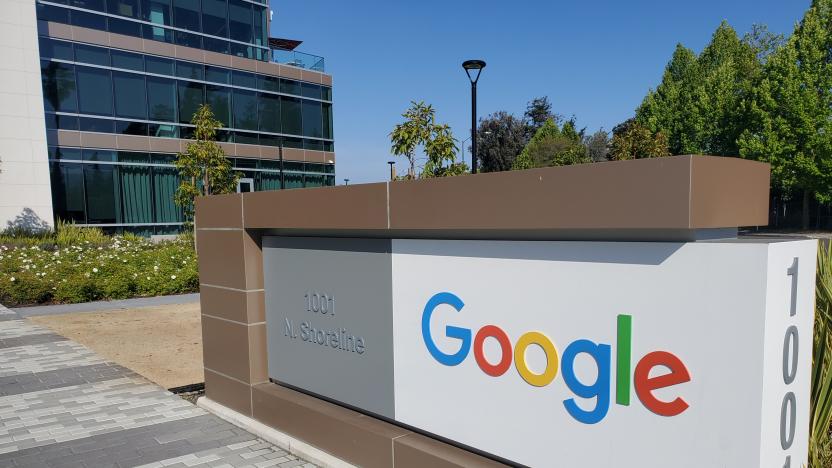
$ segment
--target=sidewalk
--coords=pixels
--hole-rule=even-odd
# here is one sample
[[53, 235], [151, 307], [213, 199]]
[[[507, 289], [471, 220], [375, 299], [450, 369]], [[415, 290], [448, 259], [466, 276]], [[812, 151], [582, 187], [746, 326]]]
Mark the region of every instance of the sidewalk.
[[126, 368], [107, 362], [86, 348], [51, 331], [23, 320], [14, 312], [0, 305], [0, 466], [29, 467], [186, 467], [310, 467], [314, 466], [166, 391]]

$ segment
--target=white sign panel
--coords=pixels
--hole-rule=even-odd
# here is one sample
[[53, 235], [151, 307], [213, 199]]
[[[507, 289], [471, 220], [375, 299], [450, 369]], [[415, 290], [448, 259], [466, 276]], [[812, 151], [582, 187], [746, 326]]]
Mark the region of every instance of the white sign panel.
[[806, 463], [807, 449], [816, 241], [720, 241], [689, 243], [539, 242], [393, 240], [392, 249], [395, 420], [512, 461], [532, 466], [747, 467], [799, 467]]

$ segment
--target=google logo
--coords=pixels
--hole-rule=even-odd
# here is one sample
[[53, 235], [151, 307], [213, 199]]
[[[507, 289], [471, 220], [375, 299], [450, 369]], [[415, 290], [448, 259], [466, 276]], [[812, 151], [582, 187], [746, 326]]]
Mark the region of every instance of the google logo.
[[[513, 345], [505, 331], [496, 325], [485, 325], [474, 333], [471, 329], [449, 325], [445, 326], [445, 336], [459, 340], [459, 349], [453, 354], [444, 353], [436, 345], [430, 331], [431, 316], [439, 305], [449, 305], [460, 313], [465, 303], [457, 296], [448, 292], [440, 292], [431, 297], [424, 307], [421, 324], [423, 340], [428, 351], [435, 360], [446, 366], [457, 366], [466, 360], [473, 346], [475, 360], [479, 368], [490, 377], [500, 377], [510, 369], [512, 363], [522, 379], [533, 387], [545, 387], [555, 379], [559, 370], [567, 387], [577, 397], [597, 400], [593, 410], [585, 410], [577, 405], [573, 397], [562, 401], [566, 410], [577, 421], [587, 424], [595, 424], [603, 420], [609, 410], [612, 389], [611, 365], [612, 355], [611, 345], [580, 339], [568, 344], [560, 356], [554, 342], [543, 332], [529, 331], [522, 334]], [[691, 377], [684, 363], [675, 355], [666, 351], [651, 351], [639, 360], [631, 377], [631, 360], [632, 316], [619, 314], [617, 322], [615, 399], [618, 405], [629, 406], [631, 386], [635, 388], [638, 398], [647, 409], [658, 415], [670, 417], [681, 414], [690, 406], [681, 396], [667, 402], [653, 395], [653, 391], [690, 381]], [[582, 354], [589, 356], [598, 368], [595, 383], [582, 382], [574, 372], [575, 359]], [[529, 368], [526, 361], [526, 350], [533, 345], [540, 347], [546, 355], [547, 363], [544, 370], [538, 374]], [[488, 362], [484, 353], [484, 342], [490, 338], [497, 342], [501, 350], [499, 362]], [[651, 376], [651, 371], [656, 367], [664, 367], [667, 372]]]

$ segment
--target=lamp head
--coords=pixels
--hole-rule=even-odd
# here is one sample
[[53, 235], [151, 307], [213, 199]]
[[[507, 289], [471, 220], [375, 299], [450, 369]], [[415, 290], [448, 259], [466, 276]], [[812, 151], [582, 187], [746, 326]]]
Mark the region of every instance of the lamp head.
[[[482, 70], [486, 66], [486, 62], [482, 60], [467, 60], [463, 62], [462, 66], [465, 70], [472, 84], [477, 82]], [[472, 77], [472, 71], [476, 71], [476, 75]]]

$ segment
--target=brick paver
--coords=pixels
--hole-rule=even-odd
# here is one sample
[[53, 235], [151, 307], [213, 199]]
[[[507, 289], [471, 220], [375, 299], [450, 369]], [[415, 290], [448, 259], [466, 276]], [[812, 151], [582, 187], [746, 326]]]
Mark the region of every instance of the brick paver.
[[20, 319], [18, 315], [0, 305], [0, 466], [21, 467], [195, 467], [310, 467], [314, 466], [164, 390], [128, 369], [106, 361], [88, 349], [49, 330]]

